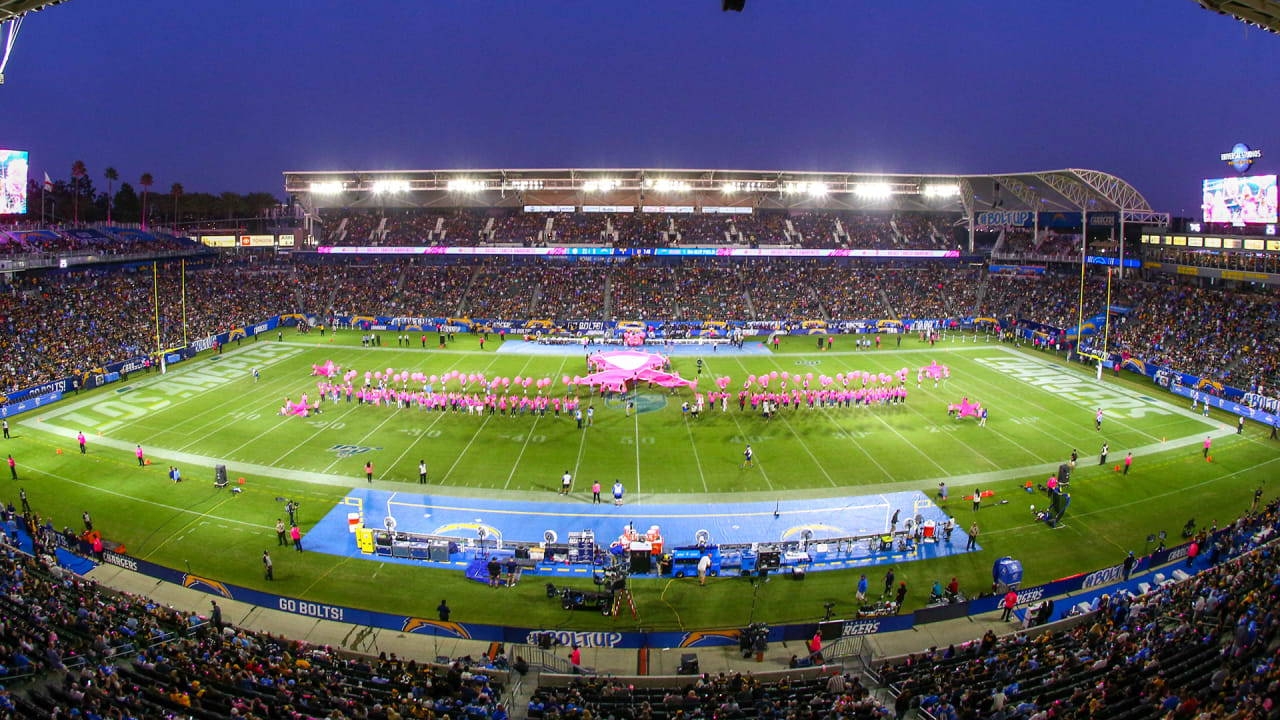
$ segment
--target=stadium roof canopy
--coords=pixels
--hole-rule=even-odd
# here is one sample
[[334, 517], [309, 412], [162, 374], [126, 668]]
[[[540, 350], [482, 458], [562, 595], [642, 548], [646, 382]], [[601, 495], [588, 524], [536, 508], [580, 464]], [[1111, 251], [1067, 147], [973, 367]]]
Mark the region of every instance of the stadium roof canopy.
[[524, 205], [581, 206], [585, 205], [654, 206], [748, 206], [760, 209], [788, 209], [946, 211], [970, 215], [988, 210], [1122, 212], [1125, 222], [1168, 223], [1168, 214], [1155, 212], [1137, 189], [1119, 177], [1095, 170], [1070, 169], [979, 175], [668, 169], [632, 169], [539, 169], [308, 171], [284, 173], [286, 192], [307, 207], [518, 207]]
[[30, 12], [42, 10], [46, 7], [57, 5], [67, 0], [0, 0], [0, 84], [4, 83], [4, 71], [15, 43], [25, 15]]
[[1276, 33], [1280, 33], [1280, 0], [1196, 0], [1201, 7], [1222, 15], [1230, 15], [1242, 22]]

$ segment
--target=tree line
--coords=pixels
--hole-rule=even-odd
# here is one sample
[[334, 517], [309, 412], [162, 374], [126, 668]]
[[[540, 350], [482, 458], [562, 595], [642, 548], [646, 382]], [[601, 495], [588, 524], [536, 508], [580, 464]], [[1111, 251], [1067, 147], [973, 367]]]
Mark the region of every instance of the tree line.
[[101, 174], [107, 189], [100, 189], [82, 161], [76, 161], [71, 168], [70, 178], [53, 180], [51, 190], [46, 190], [43, 181], [34, 177], [28, 178], [28, 217], [33, 219], [44, 215], [50, 222], [90, 223], [99, 222], [136, 223], [163, 228], [191, 222], [237, 218], [256, 218], [280, 204], [271, 193], [187, 193], [180, 182], [171, 183], [168, 192], [152, 192], [155, 182], [151, 173], [141, 173], [136, 186], [129, 182], [121, 182], [119, 172], [113, 167], [105, 168]]

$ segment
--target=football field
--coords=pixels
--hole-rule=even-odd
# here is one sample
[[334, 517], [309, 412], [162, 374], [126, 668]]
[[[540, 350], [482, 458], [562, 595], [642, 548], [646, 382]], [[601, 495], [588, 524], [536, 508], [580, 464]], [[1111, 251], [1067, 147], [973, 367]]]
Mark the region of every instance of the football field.
[[[551, 379], [544, 393], [557, 398], [576, 394], [561, 379], [589, 372], [581, 349], [568, 345], [562, 354], [524, 353], [463, 334], [446, 349], [394, 346], [394, 335], [383, 332], [384, 347], [365, 348], [356, 332], [264, 339], [173, 366], [166, 375], [142, 374], [22, 417], [10, 444], [34, 507], [69, 525], [87, 508], [104, 535], [145, 560], [279, 593], [391, 612], [427, 612], [445, 592], [463, 622], [511, 622], [507, 608], [484, 600], [487, 589], [452, 572], [313, 553], [278, 555], [275, 582], [265, 586], [257, 567], [261, 549], [275, 546], [273, 526], [287, 499], [298, 500], [304, 533], [356, 487], [417, 492], [419, 461], [429, 467], [429, 491], [434, 494], [586, 504], [592, 481], [624, 483], [630, 502], [712, 504], [719, 502], [856, 496], [915, 490], [932, 495], [943, 480], [952, 488], [949, 512], [967, 527], [972, 512], [960, 498], [978, 488], [996, 493], [980, 513], [983, 552], [904, 564], [896, 572], [919, 590], [907, 602], [918, 607], [932, 579], [958, 576], [966, 588], [988, 585], [991, 561], [1005, 554], [1021, 559], [1031, 583], [1108, 565], [1161, 529], [1174, 538], [1188, 517], [1223, 522], [1248, 505], [1254, 488], [1276, 472], [1277, 447], [1258, 426], [1236, 436], [1233, 418], [1202, 416], [1153, 384], [1105, 378], [1101, 384], [1080, 367], [969, 335], [931, 347], [911, 337], [878, 351], [816, 352], [809, 337], [786, 338], [779, 352], [742, 354], [719, 351], [673, 356], [673, 369], [708, 391], [725, 375], [732, 398], [691, 418], [680, 407], [693, 393], [641, 388], [631, 402], [580, 392], [582, 408], [593, 407], [593, 422], [581, 430], [568, 414], [478, 414], [327, 400], [311, 417], [278, 414], [286, 399], [318, 395], [312, 368], [330, 362], [363, 378], [366, 372]], [[783, 587], [761, 590], [753, 603], [729, 577], [702, 589], [663, 579], [635, 582], [643, 627], [732, 626], [754, 616], [777, 622], [815, 617], [826, 600], [848, 605], [854, 572], [825, 572], [806, 582], [801, 603]], [[905, 404], [787, 408], [768, 419], [735, 401], [747, 377], [786, 373], [793, 382], [865, 372], [890, 374], [908, 369]], [[1063, 530], [1034, 523], [1027, 506], [1044, 498], [1023, 492], [1025, 481], [1043, 482], [1076, 448], [1081, 453]], [[513, 591], [528, 607], [521, 622], [586, 627], [636, 622], [568, 614], [540, 596], [539, 583]], [[966, 397], [989, 410], [988, 426], [949, 416], [946, 408]], [[224, 463], [240, 495], [213, 489], [213, 465]], [[948, 366], [948, 379], [917, 383], [918, 370], [932, 363]], [[556, 494], [565, 471], [574, 477], [574, 493], [562, 500]], [[1127, 477], [1113, 470], [1130, 451], [1136, 459]], [[88, 436], [89, 453], [81, 458], [74, 440], [77, 431]], [[180, 468], [185, 482], [176, 486], [165, 476], [170, 465]], [[756, 467], [741, 467], [746, 444], [755, 451]], [[1201, 453], [1206, 436], [1214, 437], [1211, 463]], [[1097, 462], [1104, 441], [1111, 449], [1107, 465]], [[139, 444], [150, 464], [139, 467], [134, 455]], [[373, 483], [365, 481], [365, 463], [373, 464]], [[454, 380], [444, 391], [464, 389]]]

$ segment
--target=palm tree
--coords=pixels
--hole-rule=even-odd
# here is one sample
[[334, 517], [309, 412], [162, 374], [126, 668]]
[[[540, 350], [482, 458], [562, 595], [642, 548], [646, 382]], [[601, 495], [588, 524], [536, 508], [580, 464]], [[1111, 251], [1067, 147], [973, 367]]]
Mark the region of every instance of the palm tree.
[[174, 236], [178, 235], [178, 202], [184, 191], [182, 184], [176, 182], [171, 185], [171, 195], [173, 196], [174, 206]]
[[107, 220], [109, 225], [111, 224], [111, 213], [113, 201], [113, 183], [119, 179], [118, 171], [113, 167], [108, 167], [104, 172], [104, 177], [108, 180], [109, 184], [107, 199], [107, 204], [108, 216]]
[[80, 193], [80, 178], [87, 176], [87, 169], [83, 161], [78, 160], [74, 162], [71, 170], [74, 222], [78, 225], [78, 197]]
[[149, 189], [154, 184], [153, 176], [149, 173], [142, 173], [140, 180], [140, 184], [143, 188], [142, 207], [142, 230], [146, 231], [146, 222], [147, 218], [146, 203], [147, 194]]

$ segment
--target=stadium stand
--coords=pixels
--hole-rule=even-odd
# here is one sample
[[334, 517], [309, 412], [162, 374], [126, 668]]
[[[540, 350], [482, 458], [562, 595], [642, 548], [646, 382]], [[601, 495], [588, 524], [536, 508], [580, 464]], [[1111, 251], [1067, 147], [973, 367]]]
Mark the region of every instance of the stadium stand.
[[[34, 514], [20, 515], [11, 506], [1, 512], [6, 528], [0, 553], [0, 604], [5, 613], [0, 632], [0, 677], [11, 687], [20, 682], [29, 688], [24, 694], [0, 688], [0, 716], [7, 718], [306, 718], [371, 718], [453, 716], [502, 720], [506, 713], [500, 701], [507, 673], [496, 667], [473, 666], [468, 659], [448, 665], [421, 664], [392, 656], [366, 657], [227, 625], [132, 594], [110, 591], [59, 566], [52, 556], [60, 534]], [[20, 525], [33, 542], [31, 556], [12, 546]]]
[[563, 685], [545, 682], [538, 687], [528, 704], [527, 717], [532, 720], [610, 718], [633, 720], [673, 720], [677, 718], [728, 718], [736, 720], [786, 718], [876, 718], [893, 716], [892, 709], [877, 699], [858, 674], [822, 669], [796, 678], [766, 679], [751, 674], [733, 673], [705, 674], [678, 684], [666, 684], [660, 679], [616, 679], [598, 678], [574, 679]]
[[1049, 717], [1131, 718], [1262, 717], [1275, 700], [1279, 675], [1271, 649], [1279, 626], [1271, 589], [1280, 564], [1273, 545], [1256, 547], [1256, 538], [1272, 539], [1277, 526], [1277, 501], [1256, 514], [1238, 517], [1230, 537], [1212, 550], [1213, 555], [1241, 555], [1179, 582], [1167, 582], [1142, 595], [1102, 596], [1086, 615], [1043, 632], [1019, 633], [1000, 638], [990, 630], [979, 640], [889, 660], [879, 669], [880, 678], [904, 707], [917, 707], [931, 719]]
[[[493, 259], [429, 265], [399, 260], [362, 259], [342, 265], [331, 257], [300, 254], [277, 260], [250, 260], [243, 254], [236, 260], [204, 258], [188, 262], [183, 309], [183, 281], [176, 262], [160, 263], [156, 286], [161, 303], [161, 344], [168, 348], [282, 313], [300, 311], [323, 315], [363, 315], [527, 319], [531, 313], [554, 320], [869, 320], [905, 318], [953, 319], [972, 316], [997, 318], [1007, 329], [1024, 320], [1064, 330], [1103, 310], [1109, 297], [1105, 274], [1089, 273], [1079, 313], [1079, 277], [1072, 272], [1014, 277], [989, 273], [983, 268], [927, 264], [903, 266], [783, 260], [768, 263], [704, 258], [668, 262], [650, 258], [618, 263], [573, 263]], [[1107, 348], [1122, 355], [1275, 397], [1280, 378], [1280, 291], [1245, 287], [1229, 291], [1196, 287], [1190, 279], [1171, 284], [1166, 275], [1112, 281], [1109, 300], [1118, 310]], [[0, 300], [0, 389], [10, 391], [155, 350], [154, 317], [128, 309], [153, 306], [151, 269], [98, 267], [15, 275]], [[41, 231], [41, 238], [127, 247], [101, 228], [63, 236], [52, 230]], [[619, 224], [657, 233], [668, 216], [616, 216]], [[164, 238], [129, 234], [131, 247], [164, 245]]]

